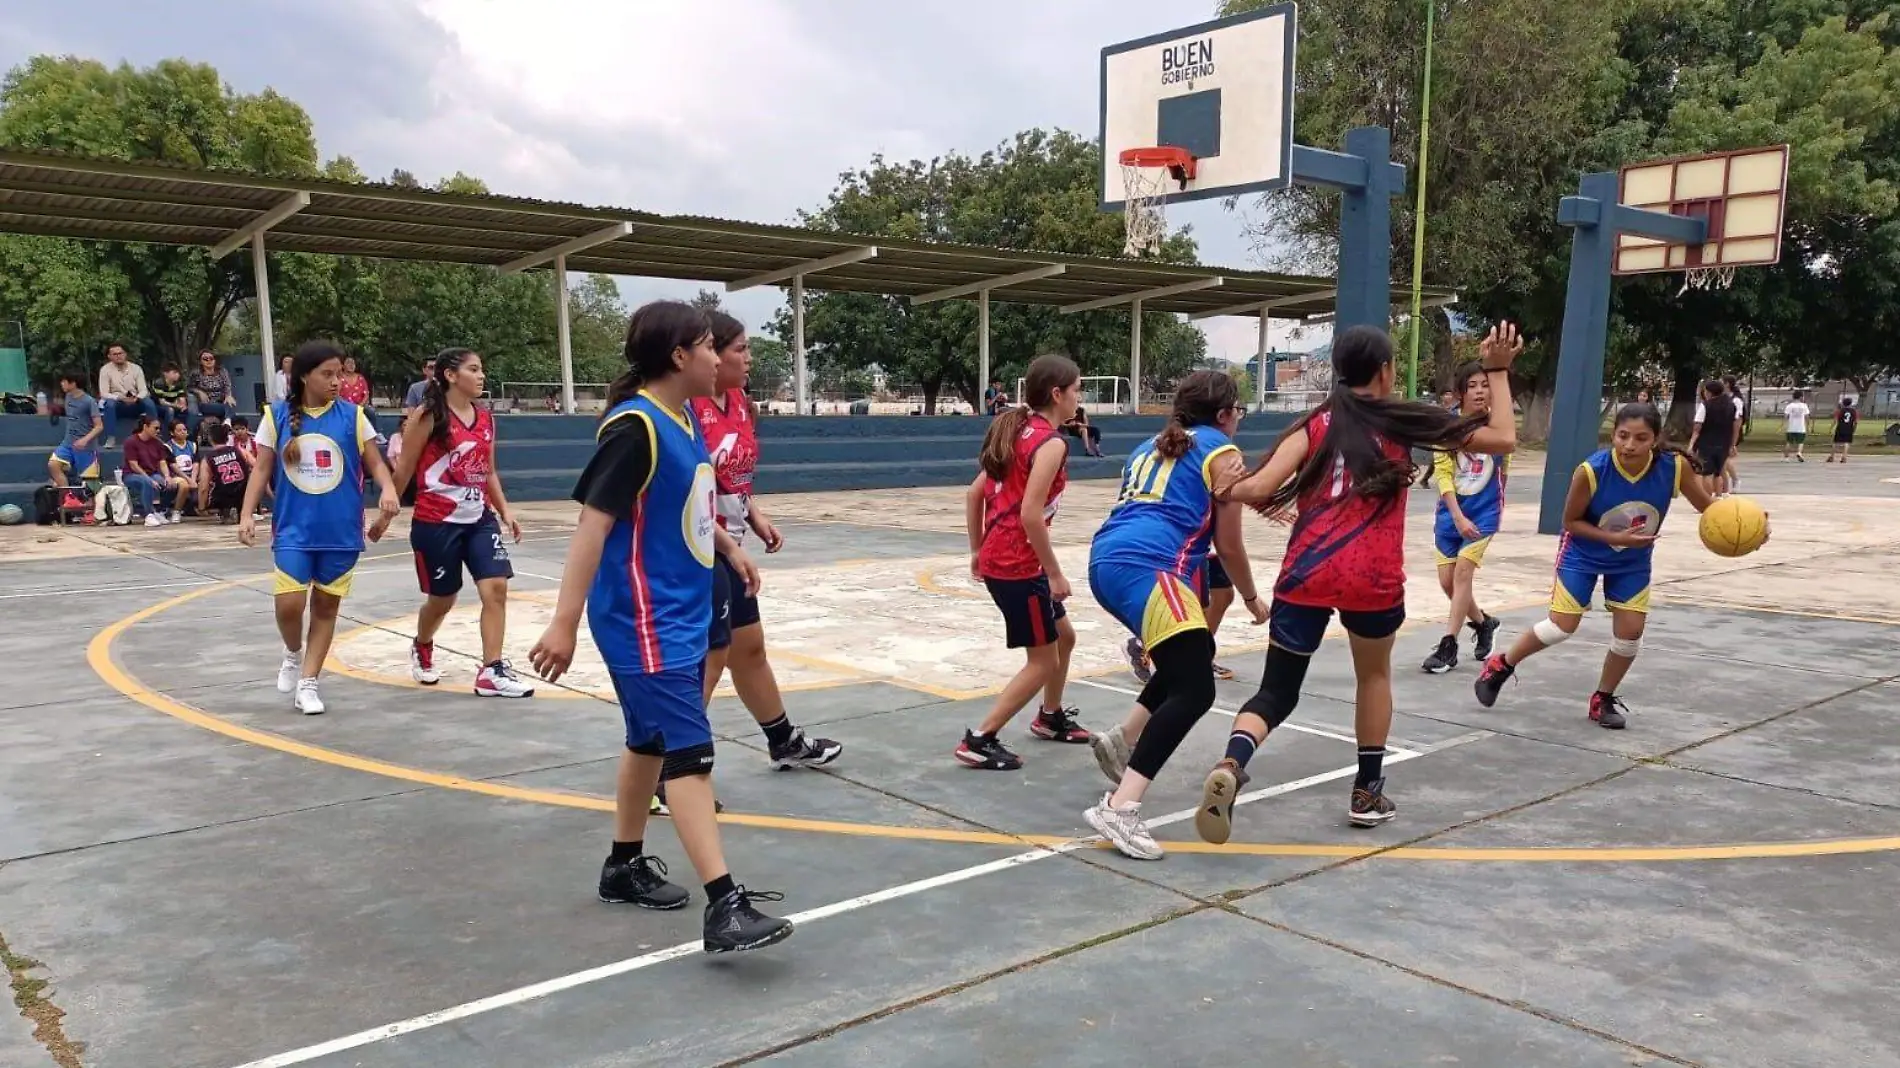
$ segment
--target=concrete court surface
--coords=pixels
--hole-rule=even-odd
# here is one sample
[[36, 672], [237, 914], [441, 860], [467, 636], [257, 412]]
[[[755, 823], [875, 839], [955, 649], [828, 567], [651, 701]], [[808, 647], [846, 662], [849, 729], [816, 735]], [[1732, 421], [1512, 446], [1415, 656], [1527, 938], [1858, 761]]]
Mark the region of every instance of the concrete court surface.
[[[1249, 1053], [1284, 1066], [1900, 1066], [1900, 941], [1890, 889], [1900, 877], [1895, 563], [1900, 461], [1797, 466], [1745, 459], [1742, 489], [1774, 512], [1775, 539], [1754, 557], [1721, 561], [1699, 547], [1686, 505], [1665, 527], [1650, 636], [1628, 684], [1631, 729], [1606, 733], [1582, 716], [1608, 632], [1604, 617], [1527, 666], [1493, 711], [1470, 699], [1471, 662], [1440, 678], [1415, 671], [1440, 629], [1423, 494], [1411, 505], [1411, 629], [1400, 639], [1390, 790], [1401, 816], [1371, 833], [1346, 828], [1353, 680], [1342, 648], [1321, 651], [1299, 713], [1254, 762], [1253, 792], [1229, 847], [1194, 842], [1190, 811], [1227, 731], [1219, 714], [1192, 734], [1145, 807], [1171, 854], [1161, 863], [1131, 862], [1087, 839], [1080, 813], [1106, 787], [1085, 749], [1038, 743], [1011, 727], [1029, 766], [1019, 774], [969, 772], [948, 754], [1018, 661], [1003, 653], [995, 611], [968, 578], [957, 491], [920, 490], [767, 498], [789, 546], [766, 564], [765, 618], [792, 715], [848, 748], [828, 773], [770, 773], [747, 715], [730, 697], [717, 703], [727, 853], [741, 882], [783, 892], [800, 931], [772, 951], [712, 960], [697, 953], [701, 895], [680, 914], [615, 909], [594, 901], [619, 724], [594, 668], [526, 703], [479, 702], [467, 693], [472, 660], [445, 654], [448, 680], [431, 692], [407, 683], [403, 649], [417, 597], [401, 531], [366, 555], [325, 686], [328, 716], [296, 717], [272, 686], [277, 642], [259, 580], [269, 563], [216, 526], [0, 535], [0, 936], [21, 1016], [0, 1013], [0, 1065], [159, 1068], [414, 1066], [1194, 1064]], [[1080, 641], [1067, 697], [1093, 726], [1120, 716], [1135, 685], [1117, 653], [1123, 635], [1085, 593], [1085, 550], [1112, 488], [1073, 485], [1056, 528]], [[1540, 616], [1555, 540], [1533, 535], [1536, 457], [1526, 457], [1479, 586], [1511, 636]], [[535, 505], [517, 559], [508, 648], [522, 662], [552, 603], [571, 506]], [[1262, 632], [1233, 620], [1221, 653], [1243, 679], [1220, 687], [1224, 710], [1250, 694]], [[1248, 527], [1257, 573], [1270, 581], [1285, 531], [1260, 521]], [[695, 882], [664, 820], [648, 836], [681, 883]], [[444, 651], [473, 649], [474, 609], [460, 609], [439, 641]]]

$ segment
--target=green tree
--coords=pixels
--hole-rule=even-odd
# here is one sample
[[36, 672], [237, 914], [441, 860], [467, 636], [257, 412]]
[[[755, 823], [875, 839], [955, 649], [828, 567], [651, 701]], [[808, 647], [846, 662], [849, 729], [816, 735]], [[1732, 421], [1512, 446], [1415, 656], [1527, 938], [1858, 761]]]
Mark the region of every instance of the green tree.
[[[279, 176], [309, 176], [318, 173], [316, 145], [308, 115], [293, 102], [269, 90], [254, 94], [236, 94], [209, 65], [169, 59], [144, 70], [71, 57], [35, 56], [0, 80], [0, 145], [139, 162], [157, 162]], [[95, 360], [101, 342], [120, 334], [146, 357], [183, 361], [199, 348], [211, 344], [236, 306], [254, 295], [248, 252], [213, 260], [205, 249], [112, 242], [78, 242], [7, 235], [0, 238], [0, 276], [9, 279], [1, 291], [26, 319], [30, 333], [55, 357]]]
[[[1098, 256], [1121, 254], [1121, 219], [1096, 210], [1099, 148], [1065, 131], [1031, 130], [976, 158], [953, 153], [932, 160], [895, 163], [877, 155], [865, 169], [845, 174], [823, 208], [800, 215], [804, 224], [819, 229], [923, 241], [941, 241]], [[975, 406], [984, 384], [977, 382], [977, 312], [974, 303], [956, 300], [917, 307], [905, 299], [864, 294], [807, 293], [806, 325], [809, 363], [814, 375], [837, 377], [845, 369], [881, 367], [895, 384], [915, 383], [923, 392], [926, 412], [934, 412], [939, 395], [948, 388]], [[997, 302], [991, 308], [993, 376], [1012, 380], [1036, 354], [1047, 351], [1067, 353], [1088, 373], [1126, 373], [1130, 312], [1121, 308], [1064, 317], [1052, 308]], [[1166, 312], [1143, 314], [1144, 376], [1154, 382], [1169, 382], [1206, 354], [1201, 332]], [[1159, 257], [1170, 262], [1193, 262], [1195, 245], [1184, 230], [1169, 237]], [[790, 343], [790, 308], [771, 324], [781, 340]]]

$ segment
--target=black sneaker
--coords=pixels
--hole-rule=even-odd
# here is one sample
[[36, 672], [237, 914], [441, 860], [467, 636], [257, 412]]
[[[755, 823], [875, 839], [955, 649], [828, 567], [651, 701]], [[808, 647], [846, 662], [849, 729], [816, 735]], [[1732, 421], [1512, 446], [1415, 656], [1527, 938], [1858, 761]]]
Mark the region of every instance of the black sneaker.
[[1124, 653], [1132, 672], [1138, 680], [1145, 685], [1152, 679], [1152, 665], [1141, 639], [1137, 637], [1130, 637], [1124, 647]]
[[752, 901], [781, 901], [784, 896], [775, 892], [751, 892], [741, 885], [718, 901], [707, 903], [703, 930], [703, 950], [708, 953], [721, 953], [745, 951], [763, 948], [784, 940], [793, 933], [793, 925], [789, 920], [768, 916], [753, 908]]
[[[649, 814], [670, 817], [671, 813], [665, 798], [665, 785], [662, 781], [656, 788], [656, 792], [650, 801]], [[723, 813], [726, 809], [722, 802], [715, 798], [715, 814]]]
[[842, 752], [842, 744], [826, 738], [808, 739], [803, 730], [799, 728], [783, 746], [769, 746], [770, 759], [778, 769], [813, 768], [824, 766], [835, 760]]
[[1473, 650], [1473, 658], [1481, 662], [1487, 660], [1492, 653], [1495, 634], [1501, 626], [1501, 621], [1495, 617], [1486, 614], [1482, 622], [1468, 625], [1476, 634]]
[[1364, 828], [1375, 827], [1396, 817], [1397, 807], [1382, 793], [1386, 781], [1383, 777], [1364, 787], [1355, 787], [1350, 798], [1349, 821], [1352, 826]]
[[1036, 738], [1070, 744], [1088, 744], [1092, 738], [1092, 733], [1078, 724], [1075, 717], [1079, 710], [1075, 708], [1063, 708], [1055, 710], [1040, 710], [1031, 722], [1029, 730]]
[[1480, 704], [1488, 708], [1494, 705], [1505, 682], [1514, 676], [1515, 667], [1506, 663], [1503, 654], [1496, 654], [1485, 661], [1484, 666], [1474, 685], [1474, 693]]
[[666, 865], [656, 857], [642, 855], [617, 865], [610, 860], [603, 867], [597, 893], [601, 901], [613, 904], [632, 904], [653, 910], [674, 910], [684, 907], [691, 897], [686, 889], [665, 880]]
[[1446, 635], [1441, 638], [1434, 652], [1423, 661], [1422, 668], [1426, 673], [1441, 674], [1448, 672], [1458, 664], [1458, 644], [1456, 636]]
[[1625, 729], [1627, 707], [1616, 695], [1597, 692], [1592, 695], [1589, 706], [1589, 718], [1603, 728], [1615, 730]]
[[968, 767], [986, 770], [1021, 770], [1022, 760], [1002, 744], [998, 738], [978, 736], [975, 732], [966, 730], [966, 735], [954, 752], [956, 759]]

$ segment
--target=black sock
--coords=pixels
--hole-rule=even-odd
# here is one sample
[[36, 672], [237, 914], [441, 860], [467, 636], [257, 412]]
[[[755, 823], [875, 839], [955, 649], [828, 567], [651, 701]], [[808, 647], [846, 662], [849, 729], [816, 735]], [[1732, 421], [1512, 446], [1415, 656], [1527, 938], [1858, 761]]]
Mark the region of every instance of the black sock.
[[705, 892], [709, 903], [720, 901], [736, 889], [736, 884], [729, 873], [720, 876], [704, 884]]
[[770, 746], [781, 749], [792, 740], [796, 732], [796, 728], [789, 719], [788, 715], [782, 712], [778, 718], [768, 723], [761, 724], [760, 727]]
[[1250, 734], [1241, 730], [1235, 730], [1230, 733], [1225, 752], [1225, 758], [1234, 760], [1244, 770], [1260, 743], [1255, 741]]
[[1383, 762], [1386, 752], [1384, 746], [1362, 746], [1357, 749], [1358, 763], [1358, 771], [1355, 781], [1355, 788], [1368, 788], [1383, 777], [1382, 772]]
[[643, 850], [643, 840], [629, 842], [613, 841], [608, 863], [621, 864], [631, 860], [641, 855]]

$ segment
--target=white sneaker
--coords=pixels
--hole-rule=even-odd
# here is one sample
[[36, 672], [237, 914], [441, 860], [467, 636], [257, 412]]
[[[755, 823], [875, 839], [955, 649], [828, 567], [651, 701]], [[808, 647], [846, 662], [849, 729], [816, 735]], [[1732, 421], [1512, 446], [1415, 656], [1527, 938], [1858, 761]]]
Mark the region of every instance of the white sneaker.
[[179, 524], [183, 522], [184, 517], [182, 511], [175, 509], [170, 512], [168, 522], [172, 524]]
[[412, 641], [410, 659], [412, 679], [422, 685], [435, 685], [441, 681], [441, 674], [435, 667], [433, 661], [434, 648], [432, 643], [425, 644]]
[[158, 527], [166, 524], [164, 517], [158, 512], [147, 513], [143, 524], [148, 528]]
[[318, 715], [325, 713], [325, 707], [319, 696], [318, 689], [318, 680], [311, 678], [303, 678], [298, 681], [294, 701], [296, 710], [305, 715]]
[[277, 679], [277, 690], [281, 693], [291, 693], [297, 686], [301, 673], [301, 653], [285, 651]]
[[532, 696], [535, 691], [534, 686], [522, 680], [512, 669], [508, 661], [503, 660], [484, 667], [478, 675], [474, 688], [476, 694], [483, 697], [524, 698]]
[[1134, 859], [1147, 860], [1161, 860], [1165, 854], [1139, 816], [1140, 803], [1131, 803], [1118, 808], [1111, 805], [1112, 793], [1105, 793], [1102, 801], [1084, 812], [1087, 822], [1125, 855]]
[[1123, 726], [1119, 724], [1107, 730], [1094, 734], [1090, 742], [1098, 767], [1111, 783], [1119, 785], [1132, 753], [1132, 748], [1126, 740]]

